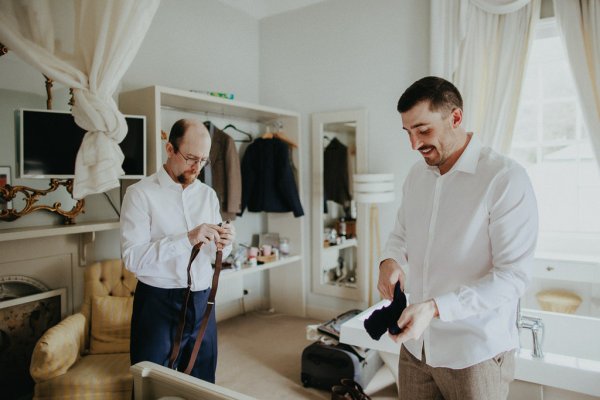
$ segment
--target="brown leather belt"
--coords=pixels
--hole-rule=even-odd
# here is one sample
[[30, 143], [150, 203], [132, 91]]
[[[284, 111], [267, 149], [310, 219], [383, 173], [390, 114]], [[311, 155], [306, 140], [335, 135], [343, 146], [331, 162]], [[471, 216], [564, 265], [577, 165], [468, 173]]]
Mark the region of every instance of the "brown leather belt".
[[[193, 367], [205, 333], [209, 318], [213, 308], [218, 285], [218, 280], [222, 265], [222, 249], [218, 247], [216, 252], [215, 269], [213, 276], [211, 289], [201, 325], [187, 366], [183, 373], [190, 374]], [[184, 298], [184, 302], [181, 313], [178, 327], [178, 331], [169, 360], [169, 368], [173, 369], [179, 353], [184, 328], [188, 302], [191, 292], [191, 267], [193, 262], [200, 250], [202, 243], [198, 243], [192, 249], [187, 269], [187, 280], [188, 286]]]

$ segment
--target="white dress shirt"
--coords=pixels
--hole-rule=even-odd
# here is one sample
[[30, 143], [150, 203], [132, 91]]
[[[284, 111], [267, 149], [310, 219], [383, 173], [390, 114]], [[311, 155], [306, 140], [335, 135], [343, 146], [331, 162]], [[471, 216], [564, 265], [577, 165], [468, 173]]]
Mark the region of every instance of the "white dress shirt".
[[534, 251], [537, 239], [538, 223], [536, 199], [526, 171], [518, 164], [486, 147], [473, 135], [464, 152], [450, 171], [441, 176], [438, 169], [421, 161], [413, 166], [403, 186], [403, 197], [394, 229], [386, 244], [382, 259], [391, 258], [398, 262], [407, 276], [405, 287], [412, 304], [433, 298], [439, 310], [439, 319], [435, 318], [419, 339], [407, 341], [404, 345], [419, 360], [424, 346], [427, 364], [436, 367], [465, 368], [489, 359], [502, 352], [516, 348], [519, 344], [516, 322], [517, 302], [530, 280]]
[[[121, 211], [121, 252], [126, 268], [135, 274], [141, 282], [158, 288], [187, 288], [187, 268], [192, 248], [187, 233], [202, 223], [217, 224], [221, 221], [217, 196], [212, 188], [197, 180], [185, 188], [170, 177], [163, 166], [158, 172], [141, 180], [128, 188], [123, 200]], [[200, 291], [210, 287], [213, 273], [211, 265], [216, 253], [216, 246], [214, 242], [209, 245], [203, 245], [191, 268], [192, 291]], [[223, 260], [231, 250], [231, 244], [223, 249]]]

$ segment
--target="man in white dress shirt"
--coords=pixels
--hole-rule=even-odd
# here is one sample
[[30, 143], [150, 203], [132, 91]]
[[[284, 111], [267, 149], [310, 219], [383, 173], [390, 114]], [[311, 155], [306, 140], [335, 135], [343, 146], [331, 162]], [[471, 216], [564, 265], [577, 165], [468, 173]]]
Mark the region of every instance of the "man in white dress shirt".
[[400, 399], [505, 399], [514, 374], [514, 351], [519, 345], [516, 317], [518, 300], [529, 283], [538, 230], [537, 204], [531, 184], [525, 170], [514, 161], [482, 145], [475, 134], [466, 132], [462, 125], [463, 109], [461, 94], [452, 83], [438, 77], [426, 77], [412, 84], [399, 99], [398, 108], [412, 147], [422, 155], [425, 162], [419, 161], [411, 169], [403, 186], [402, 202], [394, 228], [387, 242], [379, 269], [378, 289], [384, 298], [393, 299], [393, 287], [398, 280], [408, 295], [410, 304], [404, 311], [397, 323], [403, 332], [392, 338], [401, 344], [399, 368]]
[[[213, 273], [211, 265], [218, 245], [223, 247], [223, 260], [229, 253], [236, 232], [231, 224], [218, 225], [221, 221], [218, 199], [213, 189], [196, 179], [202, 167], [207, 164], [211, 145], [210, 135], [200, 121], [182, 119], [173, 124], [166, 147], [167, 161], [157, 172], [129, 187], [124, 197], [121, 214], [121, 243], [122, 255], [126, 268], [137, 275], [138, 282], [135, 294], [131, 327], [130, 356], [132, 364], [142, 361], [150, 361], [167, 366], [187, 288], [187, 268], [192, 247], [198, 243], [202, 243], [199, 253], [191, 267], [191, 294], [188, 305], [180, 353], [175, 366], [182, 369], [187, 366], [207, 303]], [[214, 383], [217, 358], [216, 322], [213, 308], [199, 352], [191, 374], [201, 379]]]

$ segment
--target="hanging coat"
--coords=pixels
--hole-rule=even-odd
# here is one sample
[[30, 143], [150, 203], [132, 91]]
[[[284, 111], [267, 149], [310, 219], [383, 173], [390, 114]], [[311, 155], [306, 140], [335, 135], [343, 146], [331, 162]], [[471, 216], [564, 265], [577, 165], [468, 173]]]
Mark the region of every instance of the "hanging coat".
[[288, 145], [277, 138], [267, 139], [258, 138], [254, 140], [245, 151], [242, 161], [242, 213], [246, 207], [251, 212], [292, 212], [296, 218], [304, 215], [293, 172]]

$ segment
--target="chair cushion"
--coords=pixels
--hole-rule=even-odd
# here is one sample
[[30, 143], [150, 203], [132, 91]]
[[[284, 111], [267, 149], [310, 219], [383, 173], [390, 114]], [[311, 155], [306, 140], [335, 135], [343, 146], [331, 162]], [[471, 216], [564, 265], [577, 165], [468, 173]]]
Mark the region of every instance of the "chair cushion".
[[129, 370], [130, 366], [129, 354], [110, 354], [88, 355], [83, 357], [65, 374], [50, 380], [35, 384], [35, 399], [121, 399], [130, 400], [133, 386], [133, 379]]
[[92, 298], [91, 317], [91, 331], [90, 354], [119, 353], [129, 353], [130, 330], [133, 302], [133, 297], [101, 296], [95, 296]]
[[84, 327], [86, 323], [85, 318], [82, 314], [78, 313], [66, 318], [58, 324], [46, 331], [38, 341], [33, 351], [30, 367], [30, 372], [33, 378], [37, 382], [47, 380], [63, 374], [74, 364], [79, 357], [83, 342]]

